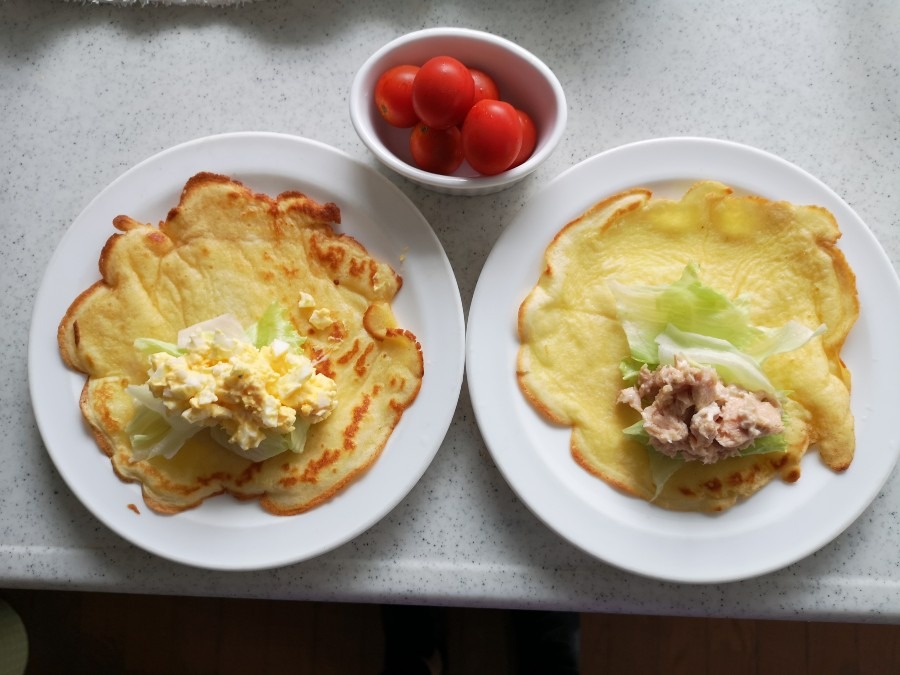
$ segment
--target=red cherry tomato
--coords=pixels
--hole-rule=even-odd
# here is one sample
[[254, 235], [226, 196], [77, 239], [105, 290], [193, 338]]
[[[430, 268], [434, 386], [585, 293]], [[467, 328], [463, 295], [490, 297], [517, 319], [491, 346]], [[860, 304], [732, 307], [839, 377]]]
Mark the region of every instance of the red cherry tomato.
[[507, 170], [518, 155], [522, 145], [523, 129], [515, 108], [506, 102], [484, 99], [473, 105], [462, 126], [462, 141], [465, 158], [474, 169], [483, 175], [495, 175]]
[[387, 123], [395, 127], [406, 128], [413, 127], [417, 123], [418, 118], [412, 106], [412, 90], [413, 82], [419, 70], [419, 66], [407, 65], [401, 65], [392, 68], [383, 73], [377, 82], [374, 93], [375, 103], [381, 115]]
[[500, 100], [499, 90], [496, 84], [492, 78], [484, 72], [478, 69], [470, 68], [474, 83], [475, 89], [473, 104], [478, 101], [484, 99], [489, 99]]
[[523, 134], [522, 145], [518, 155], [509, 168], [518, 166], [526, 161], [532, 154], [536, 146], [537, 135], [536, 128], [533, 121], [528, 114], [520, 110], [516, 111], [522, 126]]
[[452, 173], [461, 165], [464, 158], [462, 146], [461, 133], [458, 127], [451, 127], [447, 129], [434, 129], [420, 122], [413, 129], [410, 136], [410, 149], [416, 164], [423, 170], [439, 174], [448, 175]]
[[412, 106], [420, 120], [431, 128], [444, 129], [460, 124], [464, 119], [473, 102], [474, 94], [474, 81], [468, 68], [456, 59], [445, 56], [439, 56], [431, 59], [421, 66], [413, 84], [412, 95]]

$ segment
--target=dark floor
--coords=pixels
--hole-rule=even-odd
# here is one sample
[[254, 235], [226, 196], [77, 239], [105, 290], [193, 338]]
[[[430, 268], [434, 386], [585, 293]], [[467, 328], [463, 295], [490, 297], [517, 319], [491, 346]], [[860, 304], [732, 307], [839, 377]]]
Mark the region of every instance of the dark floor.
[[[0, 596], [21, 615], [29, 636], [30, 656], [27, 673], [268, 673], [378, 675], [385, 648], [380, 608], [375, 605], [123, 595], [0, 589]], [[900, 626], [581, 614], [581, 674], [672, 673], [740, 675], [745, 674], [835, 675], [900, 673]], [[449, 608], [442, 610], [448, 665], [447, 675], [501, 675], [517, 672], [512, 614], [504, 610]]]

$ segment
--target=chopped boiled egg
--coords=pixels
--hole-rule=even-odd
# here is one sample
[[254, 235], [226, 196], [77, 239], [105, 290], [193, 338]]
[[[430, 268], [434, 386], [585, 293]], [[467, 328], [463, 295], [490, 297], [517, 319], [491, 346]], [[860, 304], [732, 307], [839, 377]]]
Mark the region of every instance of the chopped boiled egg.
[[336, 385], [333, 380], [316, 372], [310, 360], [281, 338], [259, 348], [227, 327], [205, 325], [179, 337], [184, 353], [177, 356], [164, 352], [151, 354], [148, 386], [153, 395], [159, 399], [170, 413], [176, 413], [192, 424], [221, 428], [228, 434], [228, 441], [246, 451], [255, 448], [270, 434], [289, 434], [298, 426], [322, 421], [333, 411], [337, 403]]

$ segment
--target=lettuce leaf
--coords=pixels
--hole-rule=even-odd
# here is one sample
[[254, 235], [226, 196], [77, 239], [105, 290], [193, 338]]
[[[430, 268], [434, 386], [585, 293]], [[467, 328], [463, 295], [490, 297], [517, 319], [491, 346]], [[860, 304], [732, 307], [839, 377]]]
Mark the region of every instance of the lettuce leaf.
[[777, 396], [776, 389], [764, 372], [759, 362], [752, 357], [736, 348], [729, 341], [681, 331], [669, 324], [655, 339], [658, 348], [657, 361], [660, 365], [673, 365], [676, 355], [683, 355], [690, 363], [713, 367], [725, 383], [739, 385], [750, 391], [764, 391]]
[[[692, 263], [686, 266], [680, 278], [669, 286], [627, 285], [611, 280], [607, 282], [616, 302], [617, 314], [627, 336], [631, 355], [620, 367], [632, 380], [644, 362], [651, 368], [662, 363], [660, 335], [667, 348], [686, 347], [697, 348], [695, 363], [720, 368], [715, 361], [722, 361], [720, 374], [727, 383], [729, 376], [747, 370], [753, 362], [759, 372], [754, 377], [745, 372], [751, 382], [758, 382], [762, 364], [769, 356], [798, 349], [825, 330], [824, 324], [813, 330], [793, 320], [776, 329], [751, 325], [746, 297], [733, 300], [700, 282], [698, 265]], [[735, 363], [733, 357], [715, 357], [715, 351], [741, 356], [742, 364]]]
[[133, 344], [136, 349], [143, 354], [149, 356], [157, 353], [164, 352], [176, 357], [184, 354], [186, 350], [173, 343], [151, 338], [137, 338]]
[[305, 339], [296, 330], [279, 303], [273, 302], [267, 308], [258, 321], [247, 329], [247, 337], [258, 349], [268, 345], [277, 340], [285, 341], [294, 351], [299, 350]]
[[298, 418], [295, 423], [293, 431], [287, 434], [270, 434], [255, 448], [246, 451], [230, 441], [227, 432], [220, 427], [211, 427], [210, 432], [211, 438], [224, 448], [243, 458], [256, 462], [260, 462], [280, 454], [286, 451], [290, 451], [298, 454], [303, 452], [310, 424], [308, 420]]
[[667, 456], [648, 447], [648, 456], [651, 475], [655, 489], [653, 496], [649, 501], [652, 502], [656, 500], [662, 492], [666, 484], [671, 477], [687, 463], [684, 460]]
[[616, 301], [618, 317], [625, 330], [633, 358], [648, 364], [658, 363], [655, 339], [669, 324], [681, 330], [726, 340], [738, 347], [743, 347], [760, 336], [760, 331], [749, 324], [747, 306], [743, 301], [733, 302], [720, 293], [702, 284], [699, 279], [699, 267], [692, 262], [684, 268], [681, 278], [669, 286], [625, 285], [610, 279], [608, 285]]
[[211, 333], [218, 331], [225, 335], [234, 339], [245, 340], [245, 335], [244, 330], [239, 320], [233, 314], [222, 314], [207, 320], [189, 326], [179, 331], [177, 337], [177, 343], [178, 347], [186, 349], [190, 347], [191, 343], [191, 337], [198, 333]]
[[127, 392], [134, 398], [136, 405], [135, 415], [126, 427], [125, 431], [128, 435], [132, 450], [132, 462], [145, 460], [161, 455], [170, 460], [179, 451], [186, 441], [198, 432], [202, 427], [189, 423], [178, 414], [169, 412], [160, 399], [153, 395], [146, 383], [142, 385], [128, 385]]

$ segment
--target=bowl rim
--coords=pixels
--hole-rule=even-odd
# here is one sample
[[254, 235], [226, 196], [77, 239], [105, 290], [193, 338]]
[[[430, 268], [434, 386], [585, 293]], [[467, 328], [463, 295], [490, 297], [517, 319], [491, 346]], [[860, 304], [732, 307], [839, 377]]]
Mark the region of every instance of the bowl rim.
[[[362, 141], [380, 161], [398, 173], [416, 182], [443, 188], [465, 190], [484, 190], [513, 183], [530, 173], [551, 154], [558, 144], [565, 130], [568, 114], [567, 101], [561, 84], [551, 69], [538, 57], [523, 47], [504, 37], [484, 31], [468, 28], [443, 26], [428, 28], [401, 35], [386, 43], [370, 55], [359, 68], [351, 85], [349, 100], [351, 122]], [[473, 39], [502, 47], [528, 63], [543, 76], [552, 91], [557, 110], [556, 118], [542, 147], [521, 165], [494, 176], [478, 176], [474, 177], [446, 176], [425, 171], [400, 160], [381, 142], [368, 122], [366, 113], [363, 109], [363, 102], [368, 100], [363, 93], [363, 81], [372, 70], [375, 64], [391, 52], [405, 45], [423, 41], [435, 37], [456, 37]]]

